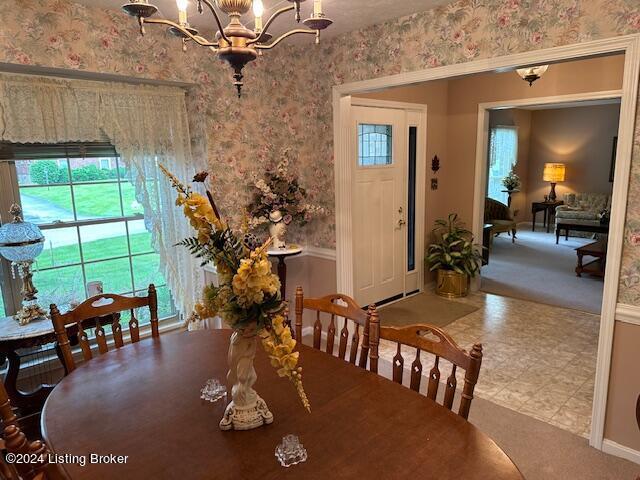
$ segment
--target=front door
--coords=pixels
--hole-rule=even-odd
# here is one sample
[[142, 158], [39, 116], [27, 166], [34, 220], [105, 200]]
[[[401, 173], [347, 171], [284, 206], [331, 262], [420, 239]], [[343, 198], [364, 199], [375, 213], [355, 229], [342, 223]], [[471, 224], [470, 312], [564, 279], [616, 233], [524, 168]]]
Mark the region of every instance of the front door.
[[354, 106], [352, 110], [354, 130], [356, 136], [354, 185], [352, 194], [353, 212], [354, 295], [357, 302], [362, 305], [379, 302], [404, 293], [406, 222], [406, 190], [407, 151], [406, 136], [407, 124], [405, 110]]

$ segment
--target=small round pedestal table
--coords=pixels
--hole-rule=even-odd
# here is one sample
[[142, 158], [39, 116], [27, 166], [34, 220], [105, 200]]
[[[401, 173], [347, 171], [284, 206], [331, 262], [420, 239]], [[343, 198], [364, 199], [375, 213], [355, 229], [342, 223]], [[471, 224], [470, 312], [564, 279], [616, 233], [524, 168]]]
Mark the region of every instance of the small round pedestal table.
[[[269, 257], [273, 257], [278, 259], [277, 271], [281, 284], [281, 298], [285, 301], [286, 289], [286, 277], [287, 269], [285, 261], [286, 258], [301, 254], [303, 250], [299, 245], [292, 244], [283, 248], [277, 248], [268, 250]], [[289, 318], [286, 318], [286, 323], [290, 326]]]

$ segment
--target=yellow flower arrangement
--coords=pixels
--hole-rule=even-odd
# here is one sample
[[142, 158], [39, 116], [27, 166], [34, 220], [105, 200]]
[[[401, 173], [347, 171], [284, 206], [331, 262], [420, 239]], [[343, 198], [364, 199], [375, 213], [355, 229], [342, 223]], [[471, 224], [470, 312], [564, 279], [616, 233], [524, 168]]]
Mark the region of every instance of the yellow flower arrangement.
[[[255, 249], [250, 248], [234, 234], [220, 216], [210, 193], [205, 196], [191, 190], [161, 165], [161, 169], [178, 192], [175, 205], [180, 207], [196, 232], [195, 236], [184, 240], [179, 243], [189, 249], [191, 253], [203, 260], [203, 265], [212, 261], [217, 269], [219, 286], [208, 285], [203, 288], [202, 301], [195, 306], [195, 314], [201, 318], [219, 316], [235, 330], [255, 329], [262, 339], [263, 346], [279, 376], [287, 378], [294, 384], [305, 408], [310, 411], [310, 405], [302, 383], [302, 368], [298, 366], [299, 352], [295, 351], [296, 342], [281, 313], [286, 307], [280, 296], [280, 279], [272, 272], [266, 251], [271, 240]], [[207, 173], [198, 173], [193, 180], [204, 183]]]

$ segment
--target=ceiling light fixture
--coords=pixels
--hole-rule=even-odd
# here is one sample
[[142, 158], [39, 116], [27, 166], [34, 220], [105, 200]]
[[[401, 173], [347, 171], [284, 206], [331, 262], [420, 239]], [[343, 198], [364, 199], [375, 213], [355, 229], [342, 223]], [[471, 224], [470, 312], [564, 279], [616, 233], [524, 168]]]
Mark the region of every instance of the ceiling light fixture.
[[[314, 0], [313, 14], [302, 22], [309, 28], [293, 29], [283, 34], [269, 44], [272, 37], [267, 31], [276, 18], [284, 13], [295, 10], [295, 20], [300, 23], [300, 3], [305, 0], [287, 0], [292, 4], [278, 10], [263, 24], [264, 7], [262, 0], [196, 0], [198, 11], [202, 15], [205, 6], [211, 11], [217, 26], [216, 40], [212, 41], [200, 36], [198, 30], [189, 25], [187, 15], [188, 0], [176, 0], [178, 11], [178, 23], [166, 19], [158, 18], [150, 18], [159, 10], [147, 0], [132, 0], [122, 6], [123, 11], [138, 19], [141, 35], [145, 34], [144, 23], [168, 25], [170, 33], [182, 39], [184, 51], [188, 42], [192, 41], [201, 46], [207, 47], [220, 58], [228, 62], [233, 70], [234, 83], [240, 98], [243, 84], [242, 70], [246, 64], [256, 59], [261, 51], [273, 48], [283, 40], [295, 34], [312, 34], [316, 36], [316, 43], [319, 43], [320, 31], [330, 26], [333, 22], [323, 14], [321, 0]], [[252, 7], [255, 19], [254, 30], [245, 27], [240, 21], [241, 16], [248, 12]], [[230, 17], [227, 26], [223, 28], [221, 19], [216, 7]]]
[[521, 78], [529, 83], [529, 86], [532, 86], [533, 82], [541, 78], [543, 74], [547, 71], [549, 65], [541, 65], [539, 66], [534, 66], [525, 68], [521, 68], [516, 70], [518, 74]]

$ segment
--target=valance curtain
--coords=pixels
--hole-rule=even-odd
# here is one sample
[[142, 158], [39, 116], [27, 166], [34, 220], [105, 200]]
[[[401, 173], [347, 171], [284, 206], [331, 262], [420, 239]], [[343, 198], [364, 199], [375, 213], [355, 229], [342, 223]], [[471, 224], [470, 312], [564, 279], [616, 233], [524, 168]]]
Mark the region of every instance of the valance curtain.
[[188, 181], [196, 171], [204, 169], [192, 160], [184, 91], [180, 88], [64, 79], [24, 75], [1, 74], [0, 79], [0, 140], [17, 143], [110, 142], [114, 147], [131, 174], [131, 181], [135, 184], [136, 198], [144, 207], [146, 228], [151, 232], [154, 249], [159, 253], [163, 273], [179, 310], [186, 315], [191, 312], [199, 296], [203, 282], [200, 264], [185, 249], [174, 247], [176, 242], [193, 234], [189, 224], [174, 203], [174, 193], [157, 166], [160, 162], [180, 178]]

